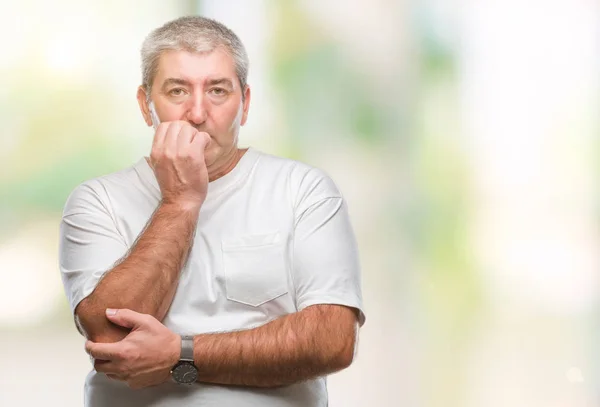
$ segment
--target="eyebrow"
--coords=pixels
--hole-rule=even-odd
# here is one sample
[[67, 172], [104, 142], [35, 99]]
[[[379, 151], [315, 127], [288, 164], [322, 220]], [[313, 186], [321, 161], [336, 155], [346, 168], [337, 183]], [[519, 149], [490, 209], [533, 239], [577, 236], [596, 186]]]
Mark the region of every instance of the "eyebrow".
[[209, 86], [222, 85], [227, 85], [228, 87], [233, 88], [233, 84], [231, 80], [227, 78], [219, 78], [215, 79], [212, 79], [207, 81], [207, 85]]
[[175, 78], [168, 78], [164, 80], [162, 87], [164, 90], [167, 86], [171, 85], [174, 85], [191, 86], [190, 82], [183, 79]]
[[[192, 87], [192, 83], [186, 80], [178, 78], [168, 78], [164, 80], [162, 87], [164, 89], [171, 85], [179, 85], [183, 86]], [[224, 85], [230, 88], [234, 87], [233, 83], [230, 79], [226, 78], [218, 78], [214, 79], [207, 80], [207, 86]]]

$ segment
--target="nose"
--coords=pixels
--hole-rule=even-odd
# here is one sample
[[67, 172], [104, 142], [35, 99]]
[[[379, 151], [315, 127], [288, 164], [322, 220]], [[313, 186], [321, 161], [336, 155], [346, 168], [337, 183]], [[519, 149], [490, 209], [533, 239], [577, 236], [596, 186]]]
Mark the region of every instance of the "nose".
[[206, 120], [208, 115], [206, 101], [203, 94], [199, 94], [192, 98], [191, 97], [190, 105], [188, 109], [187, 116], [188, 121], [196, 125], [202, 125]]

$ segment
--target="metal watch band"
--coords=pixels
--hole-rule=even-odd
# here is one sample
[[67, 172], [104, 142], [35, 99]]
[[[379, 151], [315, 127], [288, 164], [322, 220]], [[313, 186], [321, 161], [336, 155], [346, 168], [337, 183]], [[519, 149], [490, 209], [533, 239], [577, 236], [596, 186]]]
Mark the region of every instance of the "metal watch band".
[[194, 347], [193, 336], [185, 336], [181, 335], [181, 349], [180, 360], [194, 362], [194, 351], [193, 353]]

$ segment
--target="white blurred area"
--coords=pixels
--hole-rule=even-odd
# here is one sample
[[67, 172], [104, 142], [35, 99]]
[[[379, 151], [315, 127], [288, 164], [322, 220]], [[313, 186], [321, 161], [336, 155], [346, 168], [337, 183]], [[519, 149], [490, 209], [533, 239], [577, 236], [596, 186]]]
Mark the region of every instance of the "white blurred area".
[[[437, 335], [436, 325], [446, 326], [445, 314], [422, 300], [421, 274], [427, 272], [426, 254], [411, 253], [410, 232], [389, 233], [388, 224], [378, 223], [394, 198], [411, 194], [421, 182], [417, 164], [400, 162], [394, 156], [407, 157], [393, 141], [370, 148], [336, 133], [309, 152], [307, 160], [331, 173], [348, 201], [360, 248], [367, 322], [361, 333], [359, 355], [351, 368], [329, 378], [330, 406], [517, 407], [589, 407], [598, 405], [599, 353], [596, 346], [599, 291], [598, 176], [599, 132], [600, 12], [598, 3], [589, 0], [425, 1], [417, 6], [407, 1], [308, 1], [292, 2], [334, 40], [349, 64], [355, 65], [378, 98], [405, 101], [423, 80], [415, 37], [421, 9], [428, 9], [442, 36], [454, 47], [457, 60], [458, 118], [448, 117], [456, 106], [439, 105], [440, 95], [417, 96], [416, 107], [431, 101], [429, 126], [442, 132], [453, 126], [446, 121], [459, 121], [460, 134], [439, 135], [444, 142], [457, 146], [467, 169], [465, 196], [468, 257], [473, 264], [481, 299], [475, 317], [467, 320], [459, 351], [447, 337]], [[120, 119], [132, 140], [131, 158], [146, 152], [151, 142], [148, 131], [140, 119], [134, 92], [140, 81], [139, 48], [146, 33], [164, 22], [184, 14], [193, 2], [135, 1], [79, 2], [74, 0], [28, 1], [0, 4], [0, 74], [5, 77], [37, 48], [35, 64], [44, 64], [49, 80], [86, 81], [86, 76], [100, 74], [122, 108]], [[0, 242], [0, 406], [53, 404], [82, 406], [84, 378], [90, 367], [82, 342], [70, 320], [57, 266], [58, 218], [41, 217]], [[275, 154], [288, 147], [286, 120], [270, 66], [270, 48], [277, 16], [268, 0], [211, 0], [198, 2], [204, 15], [218, 19], [238, 33], [249, 52], [252, 101], [248, 125], [242, 130], [241, 142]], [[19, 141], [0, 136], [0, 157], [7, 156]], [[59, 311], [65, 318], [56, 326], [41, 323]], [[398, 138], [404, 137], [411, 128], [398, 129]], [[0, 101], [6, 96], [0, 85]]]
[[468, 406], [597, 406], [598, 359], [593, 340], [599, 293], [598, 176], [597, 172], [600, 50], [599, 4], [591, 1], [472, 1], [464, 10], [462, 73], [463, 116], [465, 144], [473, 180], [471, 231], [472, 247], [490, 309], [475, 338], [469, 360]]

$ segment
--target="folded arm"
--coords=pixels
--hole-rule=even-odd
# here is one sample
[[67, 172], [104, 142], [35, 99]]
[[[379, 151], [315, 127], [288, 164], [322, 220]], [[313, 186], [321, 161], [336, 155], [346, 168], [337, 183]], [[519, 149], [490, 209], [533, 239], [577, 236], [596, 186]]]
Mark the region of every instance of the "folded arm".
[[357, 317], [353, 309], [337, 305], [314, 305], [303, 310], [283, 317], [255, 329], [228, 333], [204, 334], [195, 336], [195, 363], [199, 370], [199, 381], [221, 384], [266, 387], [282, 386], [325, 375], [348, 367], [352, 363], [357, 336]]
[[114, 267], [105, 274], [91, 294], [79, 303], [75, 311], [76, 322], [87, 338], [96, 342], [115, 342], [125, 337], [129, 331], [112, 323], [106, 319], [105, 312], [107, 308], [125, 308], [153, 316], [159, 320], [163, 319], [169, 308], [176, 290], [180, 271], [186, 260], [193, 238], [198, 215], [198, 209], [184, 209], [173, 204], [161, 204], [151, 217], [145, 229], [140, 235], [128, 254]]
[[[194, 359], [199, 371], [198, 382], [257, 387], [276, 387], [289, 385], [328, 374], [348, 367], [353, 360], [357, 338], [357, 317], [355, 309], [337, 305], [313, 305], [299, 312], [287, 315], [257, 328], [237, 332], [201, 334], [194, 337]], [[114, 323], [131, 329], [131, 333], [118, 343], [102, 343], [86, 342], [86, 349], [96, 360], [95, 366], [96, 370], [112, 378], [126, 381], [131, 388], [141, 388], [160, 384], [168, 380], [170, 370], [179, 359], [181, 344], [179, 336], [150, 316], [123, 309], [107, 317]]]

